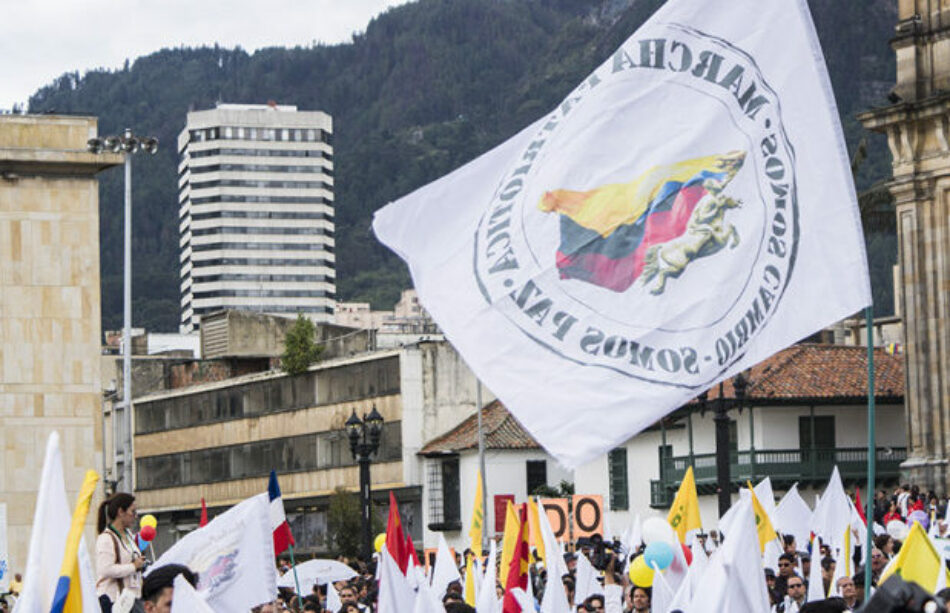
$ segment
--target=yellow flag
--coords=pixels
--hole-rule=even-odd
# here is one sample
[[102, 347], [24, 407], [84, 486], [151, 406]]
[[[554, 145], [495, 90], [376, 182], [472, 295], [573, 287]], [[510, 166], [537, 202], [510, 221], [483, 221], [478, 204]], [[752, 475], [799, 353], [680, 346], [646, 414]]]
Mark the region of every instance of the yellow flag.
[[696, 529], [701, 529], [701, 521], [693, 468], [688, 467], [672, 505], [668, 517], [668, 522], [673, 528], [681, 542], [685, 542], [687, 532]]
[[760, 545], [760, 552], [764, 552], [765, 547], [767, 543], [778, 538], [776, 533], [767, 514], [758, 499], [750, 482], [746, 482], [751, 496], [755, 518], [756, 527]]
[[546, 563], [546, 553], [544, 545], [543, 538], [541, 534], [539, 504], [533, 499], [529, 497], [529, 509], [530, 543], [537, 551], [538, 559]]
[[483, 554], [482, 549], [484, 510], [482, 505], [483, 491], [481, 474], [479, 469], [476, 475], [476, 486], [474, 506], [472, 515], [471, 526], [469, 531], [470, 541], [470, 548], [480, 560]]
[[941, 565], [940, 556], [919, 523], [915, 522], [911, 528], [910, 532], [893, 561], [884, 569], [878, 582], [879, 586], [892, 574], [897, 573], [906, 581], [914, 582], [931, 592], [935, 589]]
[[476, 603], [475, 576], [474, 565], [475, 556], [469, 556], [466, 566], [465, 577], [465, 581], [464, 602], [470, 606], [474, 607]]
[[852, 576], [853, 573], [851, 567], [852, 563], [851, 538], [851, 528], [849, 524], [845, 531], [844, 539], [845, 575]]
[[86, 474], [80, 490], [67, 539], [59, 577], [56, 587], [51, 608], [52, 612], [77, 613], [82, 613], [81, 587], [79, 577], [78, 552], [83, 529], [91, 501], [99, 476], [95, 471], [89, 470]]
[[506, 516], [504, 529], [501, 565], [499, 570], [500, 574], [500, 582], [502, 586], [507, 586], [507, 577], [511, 560], [513, 556], [520, 537], [520, 521], [515, 511], [514, 506], [509, 500], [506, 511]]

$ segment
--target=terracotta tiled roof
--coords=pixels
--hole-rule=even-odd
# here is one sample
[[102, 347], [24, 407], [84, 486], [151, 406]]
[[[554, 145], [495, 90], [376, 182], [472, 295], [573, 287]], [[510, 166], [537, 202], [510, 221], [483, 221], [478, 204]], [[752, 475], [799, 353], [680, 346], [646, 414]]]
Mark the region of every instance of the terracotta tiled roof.
[[[487, 405], [484, 409], [482, 418], [486, 449], [539, 449], [540, 446], [502, 404], [496, 400]], [[444, 453], [478, 448], [477, 415], [472, 415], [450, 431], [432, 440], [423, 447], [419, 454]]]
[[[785, 349], [753, 367], [748, 374], [749, 386], [746, 393], [746, 398], [763, 400], [836, 399], [844, 400], [867, 397], [867, 347], [818, 344], [801, 344]], [[904, 394], [903, 356], [889, 354], [883, 349], [874, 349], [875, 375], [875, 396], [879, 398], [902, 398]], [[723, 386], [724, 397], [734, 397], [733, 386], [729, 380]], [[709, 391], [709, 398], [718, 398], [718, 385]]]
[[[754, 401], [767, 405], [769, 401], [786, 402], [816, 400], [839, 401], [857, 401], [866, 397], [867, 351], [865, 347], [815, 344], [800, 344], [781, 351], [755, 366], [748, 372], [749, 386], [746, 393], [747, 402]], [[483, 417], [486, 449], [537, 449], [541, 447], [497, 399], [485, 407]], [[899, 355], [891, 355], [881, 348], [874, 351], [875, 369], [875, 389], [877, 398], [899, 399], [904, 397], [903, 357]], [[419, 454], [455, 452], [477, 448], [477, 417], [473, 415], [448, 432], [432, 440], [423, 447]], [[733, 385], [727, 380], [722, 387], [726, 399], [734, 397]], [[719, 396], [718, 385], [709, 391], [708, 397], [713, 400]]]

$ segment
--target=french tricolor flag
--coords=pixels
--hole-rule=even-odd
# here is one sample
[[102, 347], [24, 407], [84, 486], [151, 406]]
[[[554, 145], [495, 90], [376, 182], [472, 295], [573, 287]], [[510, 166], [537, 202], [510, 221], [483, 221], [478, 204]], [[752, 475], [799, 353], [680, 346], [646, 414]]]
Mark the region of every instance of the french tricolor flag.
[[273, 532], [274, 546], [275, 556], [279, 555], [290, 546], [295, 544], [284, 510], [281, 494], [277, 479], [276, 473], [273, 469], [270, 474], [268, 489], [270, 504], [270, 521]]

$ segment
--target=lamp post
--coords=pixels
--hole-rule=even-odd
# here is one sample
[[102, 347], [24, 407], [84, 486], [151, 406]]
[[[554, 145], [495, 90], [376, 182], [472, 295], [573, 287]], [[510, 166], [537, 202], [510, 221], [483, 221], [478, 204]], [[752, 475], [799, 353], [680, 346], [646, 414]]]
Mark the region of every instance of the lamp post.
[[361, 419], [357, 415], [354, 409], [350, 418], [346, 421], [345, 426], [349, 439], [351, 452], [354, 458], [359, 464], [359, 481], [361, 509], [362, 537], [362, 557], [368, 562], [371, 558], [372, 546], [371, 523], [370, 472], [371, 457], [378, 451], [380, 442], [383, 417], [379, 414], [374, 404], [370, 413]]
[[719, 396], [717, 400], [714, 419], [715, 427], [716, 454], [718, 503], [719, 517], [723, 517], [731, 505], [730, 480], [729, 433], [729, 426], [728, 407], [723, 396], [723, 382], [719, 383]]
[[[740, 372], [732, 379], [732, 384], [734, 395], [734, 402], [738, 410], [740, 415], [744, 407], [744, 402], [748, 385], [748, 381], [744, 374]], [[755, 479], [755, 458], [754, 435], [754, 417], [750, 414], [750, 466], [752, 473], [752, 478]]]
[[124, 186], [124, 238], [123, 333], [123, 387], [122, 400], [125, 431], [124, 439], [122, 489], [131, 492], [133, 487], [132, 447], [133, 435], [131, 372], [131, 235], [132, 224], [131, 219], [132, 182], [131, 167], [132, 155], [139, 152], [154, 154], [158, 151], [158, 139], [153, 137], [140, 137], [133, 134], [132, 130], [127, 128], [121, 136], [111, 136], [88, 139], [87, 146], [89, 151], [97, 154], [105, 151], [124, 154], [125, 181]]
[[[715, 428], [718, 509], [720, 518], [727, 512], [731, 505], [731, 493], [729, 425], [728, 410], [734, 406], [741, 411], [744, 401], [749, 380], [740, 372], [733, 378], [732, 383], [734, 394], [734, 400], [730, 401], [724, 398], [723, 383], [719, 383], [719, 396], [716, 401], [714, 418]], [[698, 396], [701, 415], [708, 409], [708, 392], [704, 392]]]

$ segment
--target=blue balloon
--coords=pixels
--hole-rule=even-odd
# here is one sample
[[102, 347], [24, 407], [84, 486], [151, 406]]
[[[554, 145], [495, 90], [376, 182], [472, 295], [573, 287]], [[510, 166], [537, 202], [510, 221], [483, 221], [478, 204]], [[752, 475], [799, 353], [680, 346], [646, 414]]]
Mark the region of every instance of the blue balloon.
[[139, 550], [144, 552], [148, 547], [151, 543], [147, 541], [145, 541], [140, 537], [142, 536], [138, 536], [137, 538]]
[[672, 547], [668, 543], [660, 541], [656, 541], [649, 544], [646, 548], [643, 555], [646, 563], [651, 569], [655, 563], [657, 568], [664, 570], [673, 562], [674, 554]]

